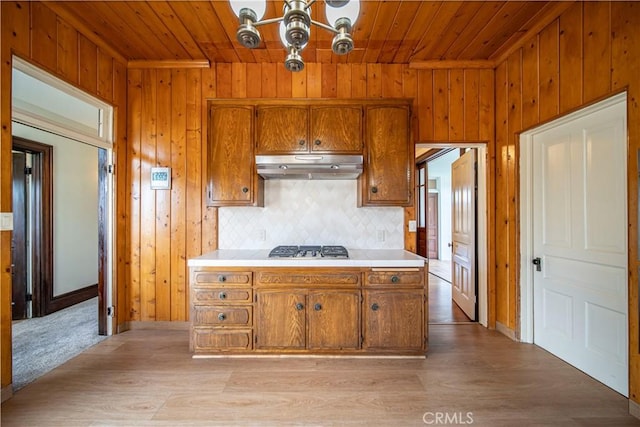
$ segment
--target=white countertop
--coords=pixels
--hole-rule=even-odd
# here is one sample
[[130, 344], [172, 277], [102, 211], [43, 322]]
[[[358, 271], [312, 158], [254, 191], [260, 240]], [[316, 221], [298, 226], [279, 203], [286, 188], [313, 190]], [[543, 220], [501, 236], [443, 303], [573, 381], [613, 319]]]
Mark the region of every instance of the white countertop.
[[425, 266], [427, 259], [408, 251], [400, 249], [376, 249], [370, 250], [348, 249], [349, 258], [268, 258], [270, 250], [266, 249], [247, 250], [222, 249], [214, 251], [188, 260], [188, 267], [208, 266], [215, 267], [389, 267], [393, 268], [412, 267], [421, 267]]

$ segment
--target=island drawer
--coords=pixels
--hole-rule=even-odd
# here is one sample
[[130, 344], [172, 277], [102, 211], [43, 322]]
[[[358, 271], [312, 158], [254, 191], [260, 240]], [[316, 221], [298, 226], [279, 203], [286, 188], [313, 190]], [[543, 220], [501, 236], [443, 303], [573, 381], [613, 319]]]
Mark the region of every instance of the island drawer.
[[424, 278], [424, 271], [420, 269], [373, 269], [365, 273], [365, 286], [422, 286]]
[[246, 326], [250, 327], [252, 324], [252, 306], [194, 306], [192, 312], [194, 317], [193, 321], [195, 325], [222, 326]]
[[252, 349], [253, 337], [251, 329], [231, 329], [207, 327], [194, 327], [192, 330], [192, 344], [194, 353], [211, 353], [229, 351], [248, 350]]
[[199, 286], [193, 288], [193, 303], [197, 305], [200, 304], [224, 304], [247, 303], [252, 303], [252, 288], [217, 287], [207, 287]]
[[238, 272], [232, 271], [210, 270], [197, 270], [192, 273], [192, 281], [194, 285], [209, 284], [214, 284], [218, 285], [222, 284], [229, 285], [240, 285], [251, 286], [252, 282], [252, 272]]
[[341, 272], [337, 273], [327, 272], [320, 273], [302, 272], [298, 273], [292, 272], [266, 272], [258, 271], [256, 274], [256, 285], [265, 285], [272, 286], [276, 285], [295, 286], [311, 286], [320, 285], [343, 286], [358, 286], [360, 283], [360, 272]]

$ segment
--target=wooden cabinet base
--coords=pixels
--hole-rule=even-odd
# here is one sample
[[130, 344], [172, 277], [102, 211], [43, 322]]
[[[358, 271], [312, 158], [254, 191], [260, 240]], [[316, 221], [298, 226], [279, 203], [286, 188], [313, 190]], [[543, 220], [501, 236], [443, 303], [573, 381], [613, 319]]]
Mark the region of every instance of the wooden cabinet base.
[[190, 349], [195, 355], [267, 355], [376, 356], [425, 356], [428, 346], [426, 268], [279, 268], [261, 267], [250, 270], [233, 268], [191, 267], [191, 326]]

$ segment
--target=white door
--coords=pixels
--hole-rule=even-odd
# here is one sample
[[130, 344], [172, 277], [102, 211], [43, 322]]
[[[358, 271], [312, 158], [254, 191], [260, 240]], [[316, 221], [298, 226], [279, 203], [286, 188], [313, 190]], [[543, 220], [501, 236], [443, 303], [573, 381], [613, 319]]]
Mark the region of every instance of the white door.
[[569, 363], [624, 395], [628, 395], [627, 271], [626, 184], [626, 102], [621, 102], [533, 135], [533, 251], [535, 259], [533, 278], [534, 342]]
[[452, 163], [452, 296], [454, 301], [472, 321], [476, 321], [476, 282], [475, 249], [476, 243], [475, 239], [476, 233], [475, 201], [476, 181], [476, 151], [473, 148]]

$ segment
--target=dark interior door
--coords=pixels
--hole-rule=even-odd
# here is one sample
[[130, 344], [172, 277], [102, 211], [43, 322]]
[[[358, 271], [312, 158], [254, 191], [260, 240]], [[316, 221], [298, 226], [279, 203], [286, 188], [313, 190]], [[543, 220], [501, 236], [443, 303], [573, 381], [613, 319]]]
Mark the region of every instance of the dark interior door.
[[26, 193], [27, 189], [26, 170], [26, 153], [22, 152], [13, 152], [13, 221], [12, 244], [12, 316], [13, 320], [23, 319], [27, 317], [27, 307], [26, 303], [27, 289], [27, 229], [27, 210], [26, 206], [27, 200]]

